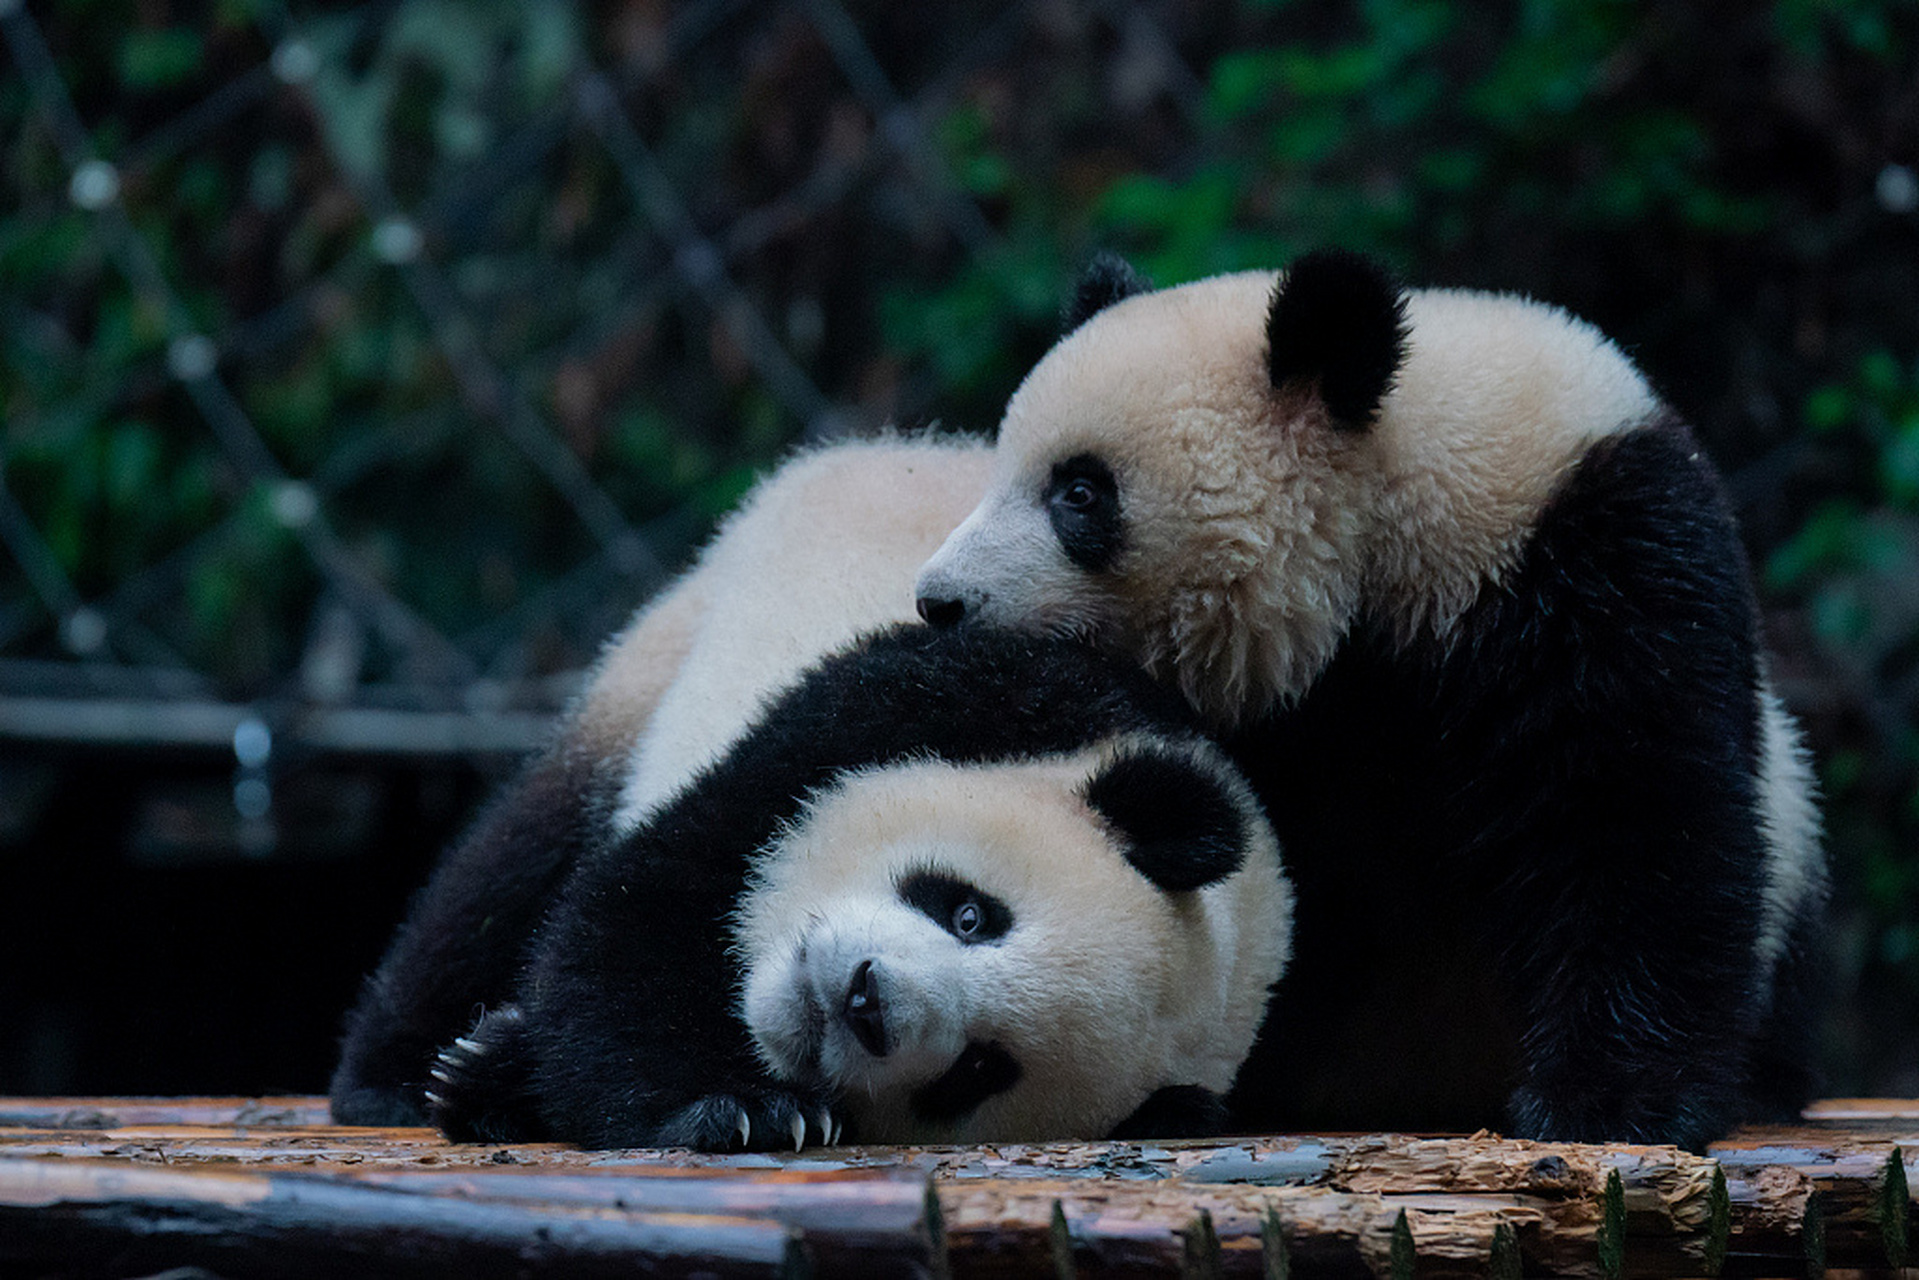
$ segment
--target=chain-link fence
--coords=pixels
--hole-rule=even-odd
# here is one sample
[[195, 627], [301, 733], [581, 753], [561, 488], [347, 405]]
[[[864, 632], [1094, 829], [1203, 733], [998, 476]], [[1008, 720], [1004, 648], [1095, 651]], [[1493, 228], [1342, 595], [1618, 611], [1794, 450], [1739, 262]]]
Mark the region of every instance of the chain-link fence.
[[112, 29], [114, 14], [73, 5], [57, 32], [17, 2], [0, 19], [18, 76], [0, 110], [19, 142], [9, 163], [7, 460], [0, 533], [19, 573], [0, 579], [0, 734], [99, 741], [241, 745], [243, 763], [284, 734], [313, 749], [386, 752], [515, 750], [531, 743], [601, 636], [681, 559], [688, 541], [783, 444], [926, 411], [924, 385], [879, 354], [861, 287], [987, 250], [996, 235], [926, 139], [954, 79], [1010, 36], [1011, 21], [988, 22], [938, 53], [939, 76], [896, 85], [836, 0], [780, 5], [626, 6], [601, 23], [567, 7], [422, 2], [310, 15], [227, 5], [202, 26]]
[[[563, 5], [412, 0], [348, 7], [0, 1], [0, 135], [9, 139], [0, 185], [0, 798], [9, 896], [94, 905], [92, 945], [55, 915], [15, 933], [6, 961], [50, 974], [0, 1002], [14, 1035], [0, 1070], [16, 1089], [311, 1086], [335, 1017], [422, 866], [483, 787], [458, 762], [510, 762], [540, 739], [605, 636], [674, 569], [759, 470], [796, 442], [937, 418], [963, 376], [939, 333], [982, 341], [1003, 305], [922, 302], [959, 265], [1017, 254], [950, 132], [958, 94], [1002, 93], [1043, 42], [1050, 86], [1082, 96], [1081, 116], [1158, 138], [1190, 116], [1197, 81], [1159, 17], [1131, 6], [953, 5], [851, 12], [838, 0]], [[1031, 341], [977, 381], [975, 429], [1037, 346]], [[1033, 272], [1029, 309], [1050, 315], [1064, 283], [1059, 263]], [[253, 1051], [232, 1032], [248, 1020], [286, 1052]], [[238, 957], [301, 950], [225, 982]], [[226, 942], [179, 938], [190, 916]], [[174, 957], [129, 967], [144, 944]], [[123, 1069], [130, 1026], [145, 1048]]]

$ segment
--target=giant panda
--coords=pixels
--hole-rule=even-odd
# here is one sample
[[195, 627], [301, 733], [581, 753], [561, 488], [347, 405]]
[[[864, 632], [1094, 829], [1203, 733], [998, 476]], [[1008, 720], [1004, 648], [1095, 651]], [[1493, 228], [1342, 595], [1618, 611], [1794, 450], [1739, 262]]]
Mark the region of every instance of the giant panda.
[[559, 743], [438, 868], [355, 1011], [332, 1092], [335, 1118], [352, 1123], [430, 1119], [458, 1139], [559, 1139], [587, 1145], [797, 1146], [811, 1140], [1002, 1139], [1217, 1130], [1226, 1120], [1221, 1098], [1252, 1042], [1288, 950], [1290, 897], [1270, 827], [1247, 785], [1182, 704], [1125, 663], [1066, 642], [1009, 634], [966, 636], [910, 625], [912, 573], [983, 490], [989, 451], [977, 443], [889, 438], [813, 450], [762, 483], [688, 572], [610, 646]]
[[1321, 250], [1282, 272], [1233, 273], [1155, 292], [1115, 258], [1099, 259], [1080, 284], [1065, 335], [1008, 402], [988, 494], [921, 570], [920, 613], [936, 625], [994, 624], [1089, 638], [1172, 682], [1229, 742], [1277, 822], [1297, 897], [1296, 963], [1233, 1096], [1242, 1116], [1268, 1126], [1445, 1129], [1499, 1127], [1529, 1138], [1706, 1143], [1742, 1117], [1794, 1111], [1810, 1091], [1804, 1032], [1808, 958], [1826, 882], [1810, 769], [1795, 726], [1770, 685], [1747, 563], [1720, 481], [1688, 429], [1614, 343], [1566, 312], [1520, 297], [1454, 290], [1407, 291], [1370, 260]]

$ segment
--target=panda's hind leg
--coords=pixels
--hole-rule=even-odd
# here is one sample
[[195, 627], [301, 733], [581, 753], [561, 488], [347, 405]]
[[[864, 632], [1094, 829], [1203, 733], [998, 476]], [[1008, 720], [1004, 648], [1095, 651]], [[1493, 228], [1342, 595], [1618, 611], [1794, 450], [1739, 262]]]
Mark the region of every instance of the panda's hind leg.
[[1815, 1011], [1825, 1006], [1831, 976], [1819, 943], [1823, 932], [1822, 911], [1816, 905], [1802, 913], [1787, 936], [1786, 947], [1775, 968], [1768, 1006], [1752, 1053], [1747, 1118], [1754, 1121], [1796, 1122], [1806, 1104], [1821, 1092], [1823, 1081], [1815, 1063]]

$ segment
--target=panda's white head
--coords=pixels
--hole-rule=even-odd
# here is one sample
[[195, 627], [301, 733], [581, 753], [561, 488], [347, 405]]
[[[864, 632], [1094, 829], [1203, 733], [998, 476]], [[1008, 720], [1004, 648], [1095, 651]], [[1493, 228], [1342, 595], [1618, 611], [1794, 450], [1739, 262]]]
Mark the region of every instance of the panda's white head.
[[1304, 692], [1362, 615], [1404, 643], [1419, 635], [1445, 636], [1485, 587], [1514, 563], [1542, 506], [1592, 443], [1651, 418], [1659, 404], [1642, 375], [1600, 332], [1555, 308], [1517, 296], [1454, 290], [1405, 291], [1382, 269], [1358, 255], [1324, 250], [1301, 257], [1287, 272], [1242, 272], [1151, 292], [1115, 258], [1095, 265], [1068, 316], [1070, 331], [1036, 366], [1011, 400], [999, 430], [993, 479], [983, 500], [923, 568], [916, 587], [921, 615], [938, 626], [968, 621], [1090, 637], [1177, 684], [1192, 704], [1219, 726]]
[[1179, 684], [1195, 706], [1222, 723], [1309, 683], [1352, 622], [1361, 598], [1368, 524], [1380, 503], [1369, 427], [1399, 365], [1403, 340], [1401, 292], [1382, 272], [1352, 255], [1324, 254], [1304, 258], [1288, 275], [1254, 271], [1151, 292], [1112, 259], [1083, 281], [1067, 335], [1036, 366], [1010, 401], [999, 431], [995, 477], [984, 500], [925, 566], [916, 585], [922, 615], [935, 624], [975, 621], [1093, 637]]
[[774, 1076], [826, 1088], [863, 1141], [1000, 1141], [1108, 1134], [1160, 1088], [1195, 1086], [1223, 1094], [1250, 1048], [1289, 949], [1290, 899], [1269, 825], [1238, 774], [1209, 743], [1133, 736], [1053, 759], [974, 765], [925, 760], [846, 773], [811, 801], [762, 854], [735, 926], [744, 979], [742, 1015]]

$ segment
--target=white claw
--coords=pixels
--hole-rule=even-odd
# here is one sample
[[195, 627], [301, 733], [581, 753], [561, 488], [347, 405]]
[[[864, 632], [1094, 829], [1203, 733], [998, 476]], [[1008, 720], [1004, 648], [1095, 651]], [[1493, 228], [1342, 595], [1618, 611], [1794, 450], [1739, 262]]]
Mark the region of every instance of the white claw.
[[460, 1036], [455, 1039], [454, 1044], [467, 1053], [476, 1056], [484, 1054], [486, 1050], [485, 1044], [468, 1037]]
[[443, 1084], [452, 1084], [452, 1078], [446, 1070], [441, 1065], [436, 1065], [429, 1070], [429, 1075]]
[[750, 1143], [750, 1137], [751, 1131], [750, 1120], [742, 1108], [739, 1114], [737, 1128], [740, 1138], [740, 1144], [743, 1149]]
[[821, 1145], [830, 1145], [832, 1132], [832, 1119], [830, 1110], [823, 1108], [816, 1117], [816, 1126], [819, 1132]]
[[831, 1123], [831, 1130], [830, 1135], [827, 1141], [827, 1145], [832, 1146], [839, 1144], [841, 1133], [841, 1123], [837, 1117], [833, 1117]]
[[791, 1131], [794, 1141], [794, 1148], [796, 1152], [803, 1151], [804, 1145], [805, 1123], [803, 1117], [796, 1113], [791, 1119]]
[[445, 1103], [443, 1098], [439, 1095], [431, 1091], [424, 1091], [423, 1096], [433, 1107], [443, 1109], [445, 1108]]

